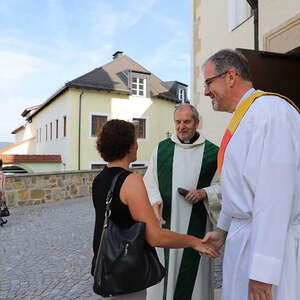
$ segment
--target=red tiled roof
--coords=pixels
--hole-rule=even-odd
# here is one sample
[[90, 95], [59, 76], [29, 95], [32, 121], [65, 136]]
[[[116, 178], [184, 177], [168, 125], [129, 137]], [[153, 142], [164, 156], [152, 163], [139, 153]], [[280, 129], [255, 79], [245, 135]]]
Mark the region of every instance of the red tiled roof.
[[0, 154], [0, 158], [2, 159], [4, 164], [19, 163], [59, 163], [63, 160], [61, 160], [61, 155], [32, 155], [14, 154]]

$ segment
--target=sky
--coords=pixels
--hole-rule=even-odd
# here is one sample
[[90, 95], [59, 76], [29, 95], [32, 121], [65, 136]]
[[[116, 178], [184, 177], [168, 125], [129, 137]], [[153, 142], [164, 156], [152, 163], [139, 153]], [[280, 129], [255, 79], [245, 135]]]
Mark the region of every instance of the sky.
[[14, 136], [11, 132], [26, 122], [21, 115], [25, 108], [43, 103], [50, 96], [67, 82], [92, 70], [103, 65], [112, 60], [112, 54], [117, 51], [122, 51], [164, 81], [176, 80], [190, 85], [191, 45], [191, 0], [90, 0], [86, 1], [78, 0], [0, 0], [0, 111], [1, 115], [0, 130], [0, 142], [14, 142]]

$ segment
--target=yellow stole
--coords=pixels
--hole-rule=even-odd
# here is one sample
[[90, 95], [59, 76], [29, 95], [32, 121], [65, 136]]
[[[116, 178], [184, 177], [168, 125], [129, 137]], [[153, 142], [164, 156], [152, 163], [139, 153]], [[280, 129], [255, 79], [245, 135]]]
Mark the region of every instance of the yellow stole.
[[279, 94], [268, 92], [255, 92], [246, 99], [239, 105], [232, 118], [228, 126], [222, 139], [219, 151], [217, 161], [218, 159], [218, 175], [221, 176], [222, 167], [226, 148], [231, 138], [235, 132], [241, 121], [251, 105], [256, 99], [262, 96], [269, 95], [274, 95], [279, 97], [282, 99], [286, 100], [288, 102], [300, 113], [300, 112], [299, 108], [295, 105], [296, 104], [286, 97]]

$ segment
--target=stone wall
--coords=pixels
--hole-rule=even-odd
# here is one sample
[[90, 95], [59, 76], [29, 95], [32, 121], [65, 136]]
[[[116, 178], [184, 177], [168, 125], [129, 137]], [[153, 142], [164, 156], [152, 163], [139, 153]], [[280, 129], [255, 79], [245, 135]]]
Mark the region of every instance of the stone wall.
[[[87, 170], [83, 171], [56, 172], [46, 173], [40, 173], [7, 175], [5, 194], [8, 207], [13, 207], [55, 202], [57, 201], [71, 199], [82, 197], [91, 196], [93, 179], [99, 172], [99, 170]], [[131, 171], [144, 175], [146, 168], [135, 168]]]

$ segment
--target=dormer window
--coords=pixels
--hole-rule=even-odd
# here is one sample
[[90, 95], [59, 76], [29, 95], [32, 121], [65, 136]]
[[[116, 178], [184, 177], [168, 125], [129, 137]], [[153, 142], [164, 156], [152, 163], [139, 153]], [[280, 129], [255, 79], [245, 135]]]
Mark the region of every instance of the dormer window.
[[132, 77], [132, 79], [131, 90], [133, 95], [144, 96], [146, 95], [146, 79], [144, 78]]
[[185, 101], [185, 89], [179, 88], [178, 91], [178, 99], [183, 102]]

